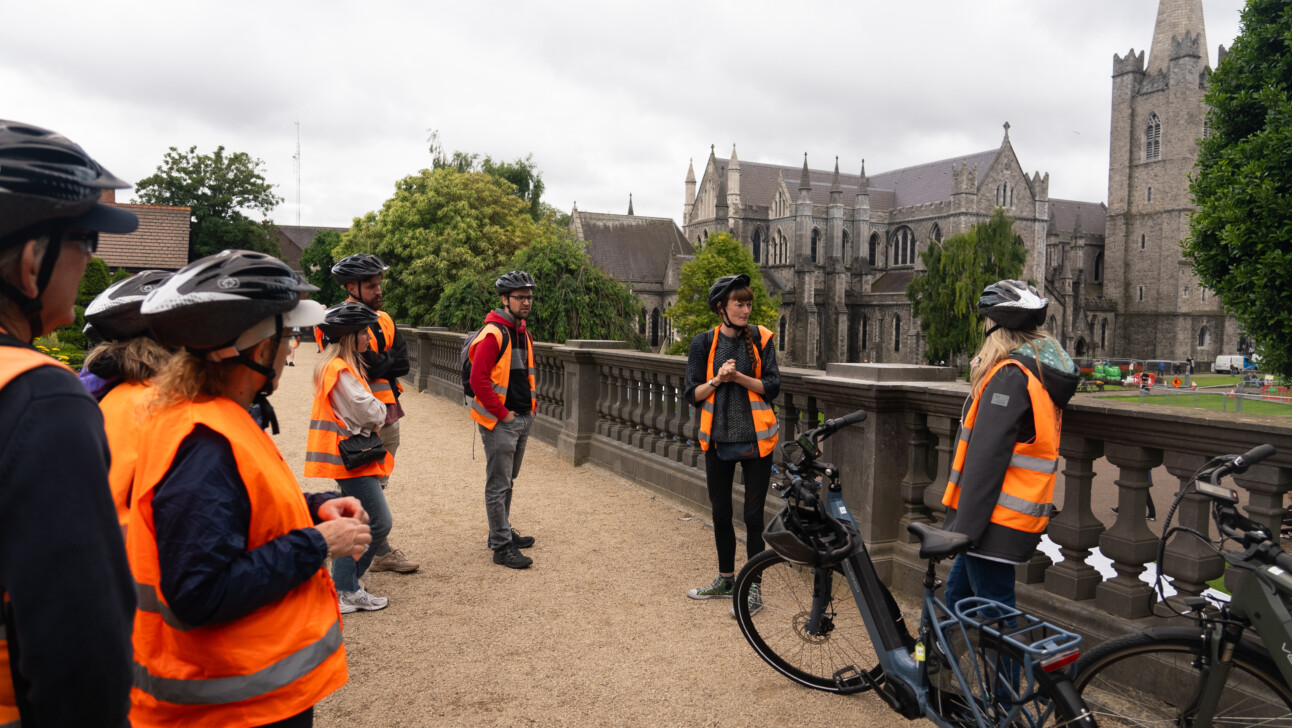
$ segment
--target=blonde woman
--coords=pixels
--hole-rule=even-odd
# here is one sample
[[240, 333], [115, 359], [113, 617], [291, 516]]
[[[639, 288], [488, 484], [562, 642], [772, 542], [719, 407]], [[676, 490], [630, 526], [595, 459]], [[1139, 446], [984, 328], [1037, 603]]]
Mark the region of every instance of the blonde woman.
[[323, 358], [315, 372], [315, 389], [305, 467], [306, 477], [335, 478], [342, 493], [358, 499], [369, 516], [372, 538], [371, 547], [358, 558], [341, 557], [334, 560], [332, 572], [338, 590], [341, 613], [381, 610], [387, 606], [388, 598], [371, 595], [358, 584], [392, 528], [392, 517], [379, 480], [393, 469], [393, 457], [388, 453], [378, 460], [349, 469], [341, 456], [341, 441], [349, 437], [369, 435], [378, 431], [386, 419], [386, 406], [372, 394], [360, 356], [369, 346], [368, 327], [377, 322], [377, 314], [362, 303], [348, 301], [327, 310], [319, 328], [326, 344]]
[[1062, 410], [1076, 390], [1080, 378], [1076, 367], [1058, 342], [1040, 327], [1045, 323], [1048, 300], [1023, 281], [1003, 280], [986, 287], [979, 300], [979, 313], [986, 317], [986, 339], [971, 366], [971, 394], [965, 405], [952, 472], [943, 501], [948, 508], [945, 529], [972, 537], [974, 547], [955, 561], [947, 581], [946, 602], [951, 605], [971, 595], [1015, 605], [1015, 565], [1030, 560], [1053, 511], [1052, 498], [1057, 472]]
[[370, 538], [363, 509], [355, 499], [326, 494], [303, 494], [287, 462], [251, 412], [253, 403], [278, 432], [269, 400], [285, 366], [287, 329], [321, 322], [324, 307], [299, 295], [318, 289], [299, 281], [289, 267], [273, 257], [249, 251], [227, 251], [190, 263], [146, 297], [140, 309], [157, 340], [180, 349], [153, 381], [156, 392], [140, 451], [126, 543], [138, 597], [134, 628], [134, 685], [130, 718], [133, 726], [309, 726], [314, 705], [348, 680], [335, 590], [324, 567], [325, 559], [362, 554]]
[[150, 380], [164, 367], [172, 352], [157, 342], [148, 331], [139, 308], [146, 295], [171, 277], [170, 271], [146, 270], [111, 286], [94, 299], [85, 309], [86, 334], [103, 340], [86, 356], [80, 376], [82, 382], [99, 403], [104, 419], [105, 430], [112, 458], [109, 479], [119, 524], [126, 526], [143, 421], [140, 411], [154, 395]]

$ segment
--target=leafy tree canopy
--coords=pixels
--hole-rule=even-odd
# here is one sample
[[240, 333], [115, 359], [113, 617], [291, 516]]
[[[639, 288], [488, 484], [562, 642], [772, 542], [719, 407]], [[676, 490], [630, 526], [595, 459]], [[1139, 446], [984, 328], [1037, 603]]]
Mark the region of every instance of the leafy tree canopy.
[[681, 268], [677, 302], [666, 310], [666, 315], [681, 338], [670, 346], [668, 353], [686, 355], [693, 336], [719, 326], [719, 318], [709, 310], [707, 300], [708, 292], [714, 281], [723, 276], [744, 273], [750, 277], [754, 301], [750, 323], [764, 326], [774, 330], [780, 307], [780, 299], [769, 296], [758, 265], [739, 240], [728, 233], [711, 234], [693, 259], [683, 264]]
[[144, 204], [191, 207], [190, 260], [205, 256], [227, 248], [255, 250], [281, 256], [274, 227], [267, 219], [258, 222], [245, 215], [243, 210], [258, 211], [265, 218], [281, 201], [261, 173], [262, 162], [243, 152], [227, 153], [222, 145], [211, 154], [199, 154], [195, 145], [184, 152], [172, 146], [154, 174], [140, 181], [137, 186], [137, 197]]
[[1288, 377], [1292, 372], [1292, 274], [1292, 140], [1292, 7], [1284, 0], [1249, 0], [1241, 16], [1242, 29], [1226, 57], [1218, 63], [1206, 94], [1209, 134], [1199, 141], [1199, 155], [1191, 187], [1198, 208], [1192, 218], [1192, 233], [1183, 246], [1202, 285], [1218, 293], [1225, 307], [1257, 343], [1263, 368]]
[[300, 261], [301, 268], [308, 282], [320, 288], [317, 293], [310, 294], [311, 298], [319, 301], [329, 307], [344, 301], [347, 297], [345, 290], [335, 281], [330, 272], [334, 264], [339, 258], [334, 256], [335, 251], [342, 241], [342, 233], [335, 230], [321, 230], [316, 235], [311, 245], [303, 251]]
[[429, 133], [429, 147], [432, 157], [432, 169], [452, 169], [461, 173], [482, 172], [508, 181], [514, 186], [516, 195], [528, 204], [530, 217], [536, 221], [542, 220], [551, 208], [540, 200], [545, 187], [541, 175], [531, 154], [512, 162], [496, 161], [491, 156], [457, 151], [450, 156], [446, 155], [437, 130]]
[[462, 278], [449, 286], [439, 300], [435, 312], [436, 324], [467, 332], [481, 326], [487, 313], [501, 304], [493, 282], [504, 272], [517, 269], [529, 272], [537, 284], [533, 311], [527, 323], [536, 340], [559, 343], [571, 339], [603, 339], [627, 341], [634, 348], [643, 349], [646, 343], [635, 326], [642, 304], [629, 288], [593, 265], [582, 243], [564, 230], [550, 223], [538, 226], [538, 238], [514, 255], [505, 265], [469, 278]]
[[926, 358], [928, 362], [953, 361], [958, 355], [977, 350], [983, 339], [983, 329], [977, 309], [977, 302], [985, 286], [999, 280], [1020, 278], [1027, 253], [1022, 238], [1013, 232], [1013, 221], [999, 207], [990, 219], [967, 232], [948, 237], [939, 244], [935, 242], [920, 254], [927, 271], [908, 285], [907, 296], [912, 301], [926, 341]]
[[456, 281], [496, 270], [522, 247], [539, 238], [542, 225], [528, 215], [529, 205], [514, 194], [514, 185], [501, 178], [478, 172], [462, 172], [448, 166], [408, 176], [397, 183], [394, 195], [384, 203], [381, 210], [356, 219], [332, 253], [334, 260], [359, 251], [377, 254], [390, 268], [385, 277], [391, 283], [384, 291], [384, 307], [398, 321], [419, 326], [431, 325], [440, 295]]
[[83, 352], [90, 347], [90, 342], [83, 332], [85, 325], [84, 308], [115, 281], [103, 259], [95, 257], [87, 264], [85, 272], [78, 286], [78, 292], [74, 307], [75, 317], [73, 322], [55, 329], [59, 344], [68, 349], [69, 355], [75, 351]]

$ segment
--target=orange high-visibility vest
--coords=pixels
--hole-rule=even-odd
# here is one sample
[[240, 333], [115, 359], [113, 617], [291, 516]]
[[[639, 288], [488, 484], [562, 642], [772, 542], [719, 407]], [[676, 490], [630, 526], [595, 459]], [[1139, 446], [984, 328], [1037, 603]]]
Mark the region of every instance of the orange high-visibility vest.
[[[17, 704], [7, 642], [7, 618], [9, 597], [4, 590], [0, 587], [0, 727], [20, 724], [20, 717]], [[42, 366], [59, 366], [76, 376], [70, 368], [58, 361], [36, 350], [22, 347], [2, 346], [0, 350], [0, 391], [19, 375]]]
[[[1022, 532], [1040, 533], [1045, 530], [1053, 510], [1052, 500], [1057, 475], [1062, 411], [1056, 407], [1040, 381], [1033, 373], [1016, 361], [1007, 358], [992, 368], [982, 387], [1005, 366], [1016, 366], [1026, 374], [1036, 433], [1033, 442], [1017, 442], [1013, 444], [1013, 455], [1005, 474], [1000, 493], [990, 519], [992, 523]], [[961, 489], [958, 485], [980, 405], [981, 389], [974, 397], [960, 428], [956, 454], [942, 503], [949, 508], [958, 508]]]
[[229, 622], [199, 627], [184, 624], [170, 609], [160, 586], [160, 568], [152, 503], [156, 487], [169, 470], [184, 439], [200, 424], [227, 438], [252, 508], [247, 547], [251, 551], [293, 530], [314, 527], [298, 482], [272, 440], [240, 405], [224, 396], [176, 404], [150, 419], [141, 451], [127, 535], [127, 551], [135, 580], [138, 603], [134, 625], [135, 674], [131, 718], [134, 727], [192, 726], [258, 726], [298, 715], [343, 685], [348, 679], [337, 597], [330, 575], [322, 568], [279, 600]]
[[140, 410], [150, 399], [154, 392], [149, 383], [134, 383], [124, 382], [115, 386], [99, 403], [105, 422], [105, 431], [111, 455], [109, 481], [120, 525], [126, 526], [143, 423]]
[[[756, 437], [758, 441], [760, 456], [764, 457], [772, 453], [777, 443], [779, 426], [774, 409], [761, 395], [751, 390], [746, 390], [749, 397]], [[710, 446], [716, 394], [716, 390], [705, 399], [702, 407], [699, 438], [702, 450], [707, 451]], [[766, 347], [773, 335], [772, 331], [759, 325], [760, 342], [754, 353], [754, 378], [761, 378], [761, 356], [759, 352]], [[721, 327], [714, 329], [706, 370], [711, 377], [716, 375], [715, 363], [716, 349]]]
[[[472, 359], [477, 345], [487, 336], [492, 336], [498, 340], [500, 355], [490, 374], [493, 390], [505, 404], [512, 369], [527, 369], [531, 396], [531, 412], [537, 411], [537, 396], [533, 339], [529, 332], [525, 331], [527, 356], [511, 345], [511, 337], [500, 330], [501, 326], [485, 324], [480, 330], [468, 349], [468, 357]], [[486, 408], [477, 395], [473, 400], [470, 413], [472, 419], [489, 430], [493, 430], [499, 420]]]
[[347, 372], [356, 379], [371, 393], [368, 383], [340, 357], [334, 357], [325, 369], [321, 386], [313, 401], [304, 470], [304, 474], [308, 477], [343, 479], [365, 476], [381, 477], [390, 474], [394, 465], [393, 458], [388, 451], [384, 459], [349, 470], [345, 468], [340, 453], [340, 441], [351, 436], [346, 424], [335, 412], [330, 401], [330, 394], [335, 386], [341, 372]]
[[[370, 340], [369, 349], [378, 353], [382, 352], [393, 345], [396, 330], [396, 326], [392, 318], [385, 311], [378, 311], [378, 325], [369, 327]], [[390, 379], [376, 379], [371, 384], [371, 391], [377, 399], [388, 405], [397, 403], [396, 396], [392, 388], [401, 393], [405, 390], [396, 378]]]

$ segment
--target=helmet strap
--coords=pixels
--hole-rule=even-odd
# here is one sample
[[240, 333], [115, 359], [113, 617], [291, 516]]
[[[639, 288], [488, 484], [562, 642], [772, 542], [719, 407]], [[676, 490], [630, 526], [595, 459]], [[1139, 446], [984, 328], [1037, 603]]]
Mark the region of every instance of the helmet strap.
[[35, 298], [30, 297], [6, 280], [0, 278], [0, 293], [17, 304], [22, 315], [27, 319], [29, 327], [29, 344], [43, 333], [43, 322], [42, 318], [43, 304], [42, 297], [47, 287], [62, 250], [63, 227], [56, 227], [48, 232], [49, 238], [37, 277], [37, 294]]
[[987, 330], [986, 335], [985, 333], [984, 339], [988, 338], [995, 332], [999, 329], [1003, 328], [1003, 325], [997, 324]]
[[[267, 399], [274, 390], [274, 381], [276, 377], [276, 371], [270, 366], [266, 366], [257, 362], [244, 352], [240, 352], [233, 360], [253, 371], [266, 377], [265, 381], [258, 391], [252, 403], [260, 406], [262, 418], [262, 426], [268, 425], [271, 429], [273, 435], [277, 435], [280, 431], [275, 411]], [[277, 332], [271, 339], [273, 343], [271, 350], [276, 357], [282, 338], [282, 314], [275, 315]]]

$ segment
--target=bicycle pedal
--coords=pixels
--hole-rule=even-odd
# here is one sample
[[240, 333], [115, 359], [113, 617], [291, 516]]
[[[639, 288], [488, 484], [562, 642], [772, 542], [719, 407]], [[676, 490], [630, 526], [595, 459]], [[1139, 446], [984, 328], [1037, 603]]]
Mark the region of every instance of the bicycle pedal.
[[[868, 673], [860, 672], [856, 676], [866, 685], [866, 689], [871, 689], [893, 710], [907, 719], [914, 720], [922, 715], [918, 701], [912, 689], [900, 680], [892, 682], [886, 681], [881, 682], [885, 676], [881, 673], [877, 679]], [[837, 682], [839, 673], [835, 673]]]
[[871, 689], [876, 689], [883, 676], [881, 672], [880, 680], [876, 680], [868, 673], [864, 673], [858, 670], [853, 666], [847, 666], [835, 672], [832, 677], [839, 694], [845, 695], [856, 694]]

